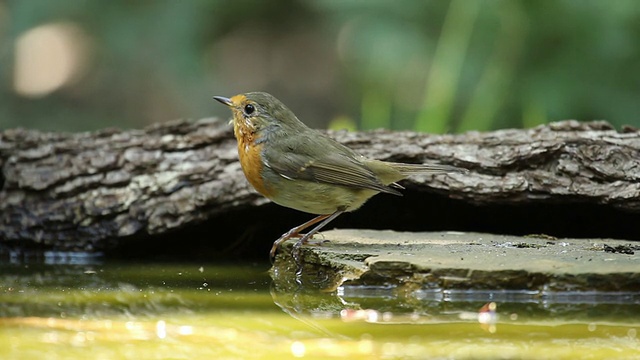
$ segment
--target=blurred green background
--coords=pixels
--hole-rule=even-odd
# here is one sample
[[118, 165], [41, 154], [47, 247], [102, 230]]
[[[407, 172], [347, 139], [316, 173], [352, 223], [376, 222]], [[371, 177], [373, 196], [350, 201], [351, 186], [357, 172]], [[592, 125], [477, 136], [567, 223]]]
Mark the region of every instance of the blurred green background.
[[617, 126], [627, 124], [640, 127], [640, 3], [635, 0], [538, 0], [367, 1], [331, 0], [233, 1], [19, 0], [0, 2], [0, 129], [21, 127], [60, 131], [81, 131], [109, 127], [135, 128], [178, 118], [229, 117], [228, 109], [211, 100], [212, 95], [230, 96], [240, 92], [266, 90], [282, 100], [306, 123], [313, 127], [413, 129], [438, 133], [534, 126], [546, 122], [565, 119], [591, 120], [605, 119]]

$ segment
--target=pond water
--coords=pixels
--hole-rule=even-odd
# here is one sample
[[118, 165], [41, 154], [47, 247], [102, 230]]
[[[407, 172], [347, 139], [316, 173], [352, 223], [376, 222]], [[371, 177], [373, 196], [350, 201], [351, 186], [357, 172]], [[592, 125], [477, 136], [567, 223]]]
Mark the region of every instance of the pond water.
[[296, 358], [319, 359], [337, 358], [362, 359], [452, 358], [456, 359], [531, 358], [580, 359], [640, 358], [640, 295], [633, 294], [558, 294], [554, 297], [541, 297], [525, 292], [463, 292], [413, 291], [409, 296], [389, 288], [341, 287], [332, 292], [280, 285], [270, 277], [270, 264], [146, 263], [123, 263], [104, 261], [99, 258], [48, 258], [40, 261], [6, 261], [0, 265], [0, 359], [279, 359]]

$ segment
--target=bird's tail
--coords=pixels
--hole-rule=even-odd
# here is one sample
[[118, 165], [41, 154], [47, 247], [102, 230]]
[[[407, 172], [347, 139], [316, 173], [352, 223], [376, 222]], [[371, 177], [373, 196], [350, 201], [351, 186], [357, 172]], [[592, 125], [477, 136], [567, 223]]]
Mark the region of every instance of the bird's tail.
[[[411, 175], [426, 174], [451, 173], [465, 173], [469, 170], [448, 165], [436, 164], [410, 164], [402, 163], [386, 162], [375, 160], [368, 160], [367, 165], [376, 175], [384, 185], [389, 185], [406, 178]], [[400, 187], [400, 186], [394, 183], [394, 187]]]
[[393, 167], [397, 171], [406, 176], [418, 174], [451, 173], [449, 172], [460, 173], [466, 173], [469, 171], [467, 169], [455, 167], [454, 166], [439, 164], [417, 164], [395, 163], [386, 163]]

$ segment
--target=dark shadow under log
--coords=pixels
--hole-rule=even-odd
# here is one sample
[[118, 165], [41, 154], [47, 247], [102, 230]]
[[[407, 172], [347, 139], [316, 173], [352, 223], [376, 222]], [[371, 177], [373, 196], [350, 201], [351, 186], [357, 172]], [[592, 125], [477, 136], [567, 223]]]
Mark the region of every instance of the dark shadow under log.
[[[92, 133], [60, 134], [14, 129], [0, 132], [0, 240], [4, 248], [106, 251], [114, 256], [199, 255], [205, 258], [221, 254], [234, 257], [256, 253], [263, 257], [271, 242], [286, 230], [312, 216], [269, 204], [249, 187], [237, 162], [236, 145], [229, 126], [223, 120], [173, 121], [133, 131], [107, 130]], [[333, 132], [333, 137], [369, 157], [402, 162], [440, 162], [470, 169], [470, 173], [416, 177], [402, 183], [407, 187], [404, 197], [378, 195], [359, 211], [342, 216], [331, 226], [340, 227], [384, 228], [402, 230], [451, 230], [581, 237], [613, 237], [634, 240], [640, 239], [636, 220], [640, 209], [640, 133], [636, 131], [618, 132], [605, 122], [564, 121], [526, 130], [502, 130], [494, 132], [439, 136], [409, 132]]]

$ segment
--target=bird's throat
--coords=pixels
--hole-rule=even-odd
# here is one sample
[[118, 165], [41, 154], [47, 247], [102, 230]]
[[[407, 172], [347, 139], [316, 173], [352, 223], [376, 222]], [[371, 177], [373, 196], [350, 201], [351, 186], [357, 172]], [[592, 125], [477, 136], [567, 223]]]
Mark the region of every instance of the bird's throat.
[[240, 162], [245, 176], [251, 185], [260, 193], [268, 198], [272, 198], [274, 194], [269, 187], [265, 186], [262, 175], [263, 168], [262, 155], [261, 153], [263, 144], [257, 141], [258, 140], [256, 132], [248, 129], [240, 125], [240, 127], [236, 121], [234, 129], [235, 136], [238, 144], [238, 153]]

